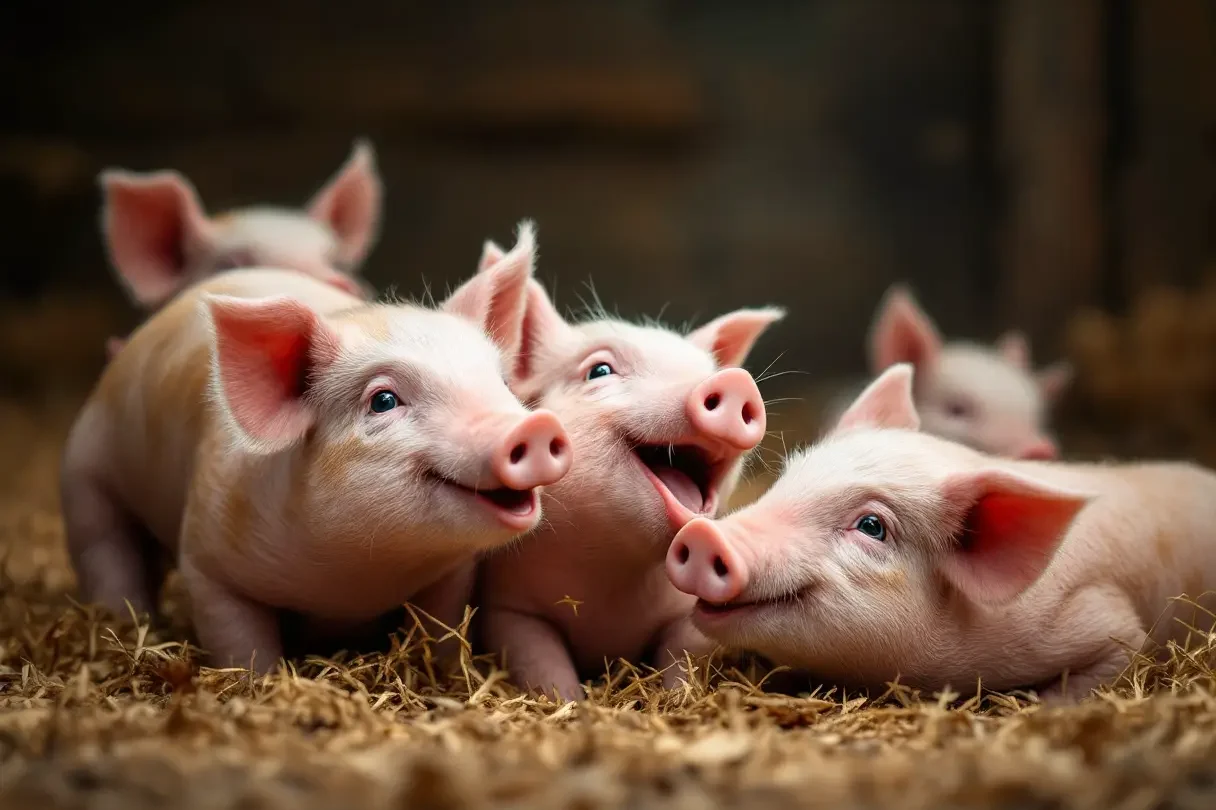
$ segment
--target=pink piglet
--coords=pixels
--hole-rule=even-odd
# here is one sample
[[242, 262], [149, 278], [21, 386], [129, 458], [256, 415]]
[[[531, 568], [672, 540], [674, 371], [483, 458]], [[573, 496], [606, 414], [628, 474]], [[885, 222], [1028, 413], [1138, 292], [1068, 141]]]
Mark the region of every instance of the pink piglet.
[[[978, 682], [991, 689], [1036, 688], [1048, 700], [1079, 696], [1118, 677], [1133, 651], [1209, 631], [1216, 603], [1207, 591], [1216, 585], [1216, 474], [1187, 463], [1085, 464], [1010, 459], [980, 452], [921, 430], [910, 365], [897, 363], [881, 374], [849, 407], [833, 431], [812, 447], [790, 454], [780, 479], [757, 502], [718, 520], [699, 518], [682, 527], [665, 561], [670, 582], [696, 600], [694, 623], [705, 635], [726, 646], [748, 649], [839, 684], [878, 688], [893, 680], [929, 690], [973, 691]], [[1193, 602], [1172, 600], [1185, 592]]]

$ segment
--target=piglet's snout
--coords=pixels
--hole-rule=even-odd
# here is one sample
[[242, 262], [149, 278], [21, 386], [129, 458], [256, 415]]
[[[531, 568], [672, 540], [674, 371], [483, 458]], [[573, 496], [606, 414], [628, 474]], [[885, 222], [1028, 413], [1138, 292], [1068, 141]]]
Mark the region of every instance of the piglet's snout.
[[1044, 438], [1038, 438], [1022, 448], [1021, 451], [1015, 454], [1017, 458], [1029, 460], [1056, 460], [1059, 456], [1059, 452], [1057, 447], [1050, 439]]
[[748, 583], [748, 572], [745, 564], [718, 526], [708, 519], [696, 518], [685, 525], [678, 533], [669, 548], [666, 560], [666, 568], [670, 581], [680, 590], [710, 603], [725, 603], [737, 598], [745, 589]]
[[558, 418], [550, 411], [537, 411], [529, 414], [507, 433], [492, 451], [491, 469], [502, 485], [519, 491], [555, 483], [565, 475], [572, 463], [572, 451], [569, 439]]
[[751, 450], [763, 439], [766, 427], [766, 415], [763, 401], [752, 376], [743, 368], [730, 368], [718, 372], [701, 383], [692, 391], [687, 402], [687, 414], [694, 428], [710, 437], [723, 442], [741, 451]]

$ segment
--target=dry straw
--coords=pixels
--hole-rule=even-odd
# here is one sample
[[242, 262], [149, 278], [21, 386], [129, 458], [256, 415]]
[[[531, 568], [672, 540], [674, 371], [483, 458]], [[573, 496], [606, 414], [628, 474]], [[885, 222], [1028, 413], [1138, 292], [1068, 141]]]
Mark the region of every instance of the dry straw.
[[[593, 689], [588, 703], [562, 705], [516, 693], [489, 659], [473, 657], [466, 644], [457, 666], [439, 671], [429, 653], [433, 640], [409, 620], [383, 653], [307, 659], [271, 678], [199, 667], [179, 591], [170, 587], [163, 620], [153, 626], [130, 617], [108, 617], [73, 601], [74, 583], [63, 548], [54, 482], [66, 409], [0, 407], [0, 440], [14, 462], [0, 469], [0, 808], [145, 808], [667, 807], [1154, 808], [1216, 807], [1216, 705], [1211, 637], [1196, 637], [1188, 648], [1171, 648], [1166, 662], [1136, 659], [1115, 687], [1074, 708], [1045, 708], [1023, 695], [920, 695], [897, 684], [870, 698], [798, 682], [746, 659], [715, 658], [679, 690], [663, 691], [656, 673], [619, 663]], [[451, 631], [463, 639], [468, 623]]]

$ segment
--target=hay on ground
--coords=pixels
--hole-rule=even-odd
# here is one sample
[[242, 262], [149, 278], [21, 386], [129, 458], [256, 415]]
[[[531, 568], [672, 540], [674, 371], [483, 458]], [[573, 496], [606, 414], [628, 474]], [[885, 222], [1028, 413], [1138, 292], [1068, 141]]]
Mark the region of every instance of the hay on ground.
[[388, 653], [298, 661], [288, 673], [251, 680], [244, 672], [200, 667], [181, 602], [171, 589], [164, 618], [153, 626], [130, 617], [111, 617], [74, 601], [74, 580], [64, 552], [55, 481], [68, 404], [45, 402], [34, 408], [0, 402], [0, 441], [10, 461], [0, 468], [0, 808], [457, 808], [606, 808], [809, 807], [1196, 808], [1216, 806], [1216, 690], [1210, 637], [1160, 663], [1137, 660], [1113, 690], [1072, 708], [1046, 708], [1019, 694], [921, 695], [895, 684], [881, 695], [847, 694], [805, 683], [791, 695], [775, 691], [756, 662], [716, 658], [679, 691], [663, 691], [655, 674], [620, 664], [583, 705], [562, 705], [516, 693], [489, 660], [465, 652], [458, 666], [438, 672], [426, 656], [431, 641], [409, 626], [397, 634]]

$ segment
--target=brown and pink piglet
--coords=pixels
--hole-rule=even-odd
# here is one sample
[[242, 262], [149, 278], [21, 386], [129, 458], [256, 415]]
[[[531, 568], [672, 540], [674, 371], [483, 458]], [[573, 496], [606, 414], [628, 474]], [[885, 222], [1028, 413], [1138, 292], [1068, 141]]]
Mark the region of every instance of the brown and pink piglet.
[[[833, 431], [811, 448], [790, 454], [781, 477], [760, 500], [722, 519], [689, 521], [671, 544], [666, 563], [671, 583], [696, 600], [694, 624], [720, 644], [749, 650], [839, 684], [879, 688], [894, 680], [925, 689], [1035, 688], [1047, 699], [1078, 697], [1116, 678], [1129, 661], [1129, 651], [1152, 648], [1210, 630], [1216, 604], [1208, 592], [1216, 583], [1216, 474], [1188, 463], [1080, 464], [1010, 459], [989, 455], [925, 432], [913, 398], [913, 368], [898, 363], [879, 376], [846, 411]], [[1194, 602], [1172, 599], [1186, 593]]]
[[515, 249], [457, 290], [437, 309], [366, 302], [308, 274], [283, 270], [232, 270], [188, 288], [141, 326], [107, 367], [69, 434], [61, 485], [68, 545], [85, 598], [119, 612], [152, 610], [165, 567], [177, 566], [189, 595], [198, 639], [213, 663], [270, 669], [283, 654], [280, 619], [290, 612], [329, 629], [360, 626], [408, 601], [449, 625], [458, 622], [469, 599], [476, 557], [536, 528], [542, 517], [541, 488], [558, 482], [572, 463], [571, 441], [552, 412], [526, 410], [505, 383], [519, 349], [526, 290], [533, 268], [533, 229], [525, 223]]

